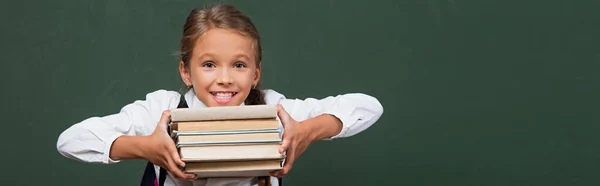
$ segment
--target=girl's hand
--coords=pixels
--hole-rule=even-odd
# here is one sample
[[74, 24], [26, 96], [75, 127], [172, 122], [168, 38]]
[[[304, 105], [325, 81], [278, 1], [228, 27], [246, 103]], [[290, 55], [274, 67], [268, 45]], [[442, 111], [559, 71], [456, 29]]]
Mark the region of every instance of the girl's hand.
[[154, 164], [166, 169], [174, 175], [178, 179], [195, 179], [198, 177], [194, 174], [190, 173], [185, 173], [179, 168], [185, 166], [185, 164], [180, 158], [174, 142], [168, 134], [167, 130], [167, 126], [170, 119], [170, 111], [166, 110], [168, 111], [164, 111], [158, 124], [154, 132], [149, 136], [147, 136], [147, 144], [145, 150], [143, 154], [144, 158]]
[[285, 130], [282, 137], [282, 144], [279, 150], [280, 153], [287, 152], [285, 162], [283, 166], [282, 170], [272, 172], [271, 175], [277, 177], [282, 177], [288, 173], [291, 169], [294, 162], [306, 149], [313, 140], [309, 135], [309, 131], [305, 128], [298, 122], [293, 119], [284, 109], [281, 105], [278, 105], [277, 111], [279, 118], [283, 125]]

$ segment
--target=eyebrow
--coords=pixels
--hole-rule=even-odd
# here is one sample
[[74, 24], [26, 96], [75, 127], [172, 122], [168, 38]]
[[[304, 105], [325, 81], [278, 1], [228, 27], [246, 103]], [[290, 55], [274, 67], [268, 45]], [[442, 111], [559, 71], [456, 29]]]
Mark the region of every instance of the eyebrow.
[[202, 53], [196, 58], [199, 60], [200, 60], [206, 57], [213, 58], [214, 58], [215, 55], [212, 53]]
[[[205, 53], [201, 53], [197, 58], [198, 60], [202, 60], [204, 58], [214, 58], [217, 56], [213, 53], [207, 52]], [[242, 58], [246, 60], [250, 60], [252, 58], [244, 53], [239, 53], [234, 55], [234, 59], [237, 59]]]
[[236, 59], [241, 58], [245, 58], [246, 60], [250, 60], [251, 58], [247, 55], [243, 53], [238, 53], [240, 54], [236, 54], [235, 57]]

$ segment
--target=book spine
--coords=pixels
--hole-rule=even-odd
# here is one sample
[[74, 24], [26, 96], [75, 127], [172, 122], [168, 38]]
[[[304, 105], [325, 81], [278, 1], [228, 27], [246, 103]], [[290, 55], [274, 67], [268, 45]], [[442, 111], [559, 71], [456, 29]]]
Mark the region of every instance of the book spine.
[[221, 145], [240, 144], [251, 144], [270, 143], [281, 143], [282, 140], [280, 139], [276, 139], [278, 140], [244, 140], [240, 141], [236, 140], [228, 141], [219, 141], [199, 142], [177, 142], [176, 146], [178, 147], [187, 146], [191, 146], [210, 145]]
[[277, 118], [277, 111], [275, 105], [253, 105], [249, 106], [245, 106], [217, 107], [195, 108], [180, 108], [171, 110], [171, 120], [175, 122], [178, 121], [199, 121], [222, 120], [249, 119], [273, 118]]
[[175, 137], [182, 136], [201, 135], [213, 135], [232, 134], [241, 134], [260, 133], [280, 133], [283, 131], [280, 129], [268, 129], [264, 130], [241, 130], [221, 131], [206, 131], [186, 132], [176, 132]]

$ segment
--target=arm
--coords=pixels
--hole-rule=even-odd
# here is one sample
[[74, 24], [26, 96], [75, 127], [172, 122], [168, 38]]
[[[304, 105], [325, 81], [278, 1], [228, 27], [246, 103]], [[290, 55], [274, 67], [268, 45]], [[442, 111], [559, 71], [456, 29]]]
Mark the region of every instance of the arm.
[[141, 157], [139, 149], [130, 147], [141, 147], [138, 144], [142, 143], [144, 137], [138, 137], [151, 134], [154, 130], [161, 115], [162, 110], [167, 110], [173, 97], [177, 97], [175, 92], [157, 91], [147, 95], [145, 101], [137, 101], [122, 108], [119, 113], [101, 117], [93, 117], [82, 121], [70, 127], [61, 133], [57, 142], [57, 150], [64, 156], [75, 160], [92, 163], [104, 163], [102, 164], [117, 163], [121, 159], [133, 159]]
[[341, 121], [336, 117], [332, 115], [326, 114], [321, 114], [321, 115], [302, 121], [300, 125], [303, 128], [307, 131], [311, 131], [308, 134], [308, 139], [312, 142], [324, 139], [328, 139], [338, 134], [342, 131], [343, 125]]
[[114, 141], [109, 154], [109, 159], [118, 161], [122, 160], [133, 159], [144, 159], [144, 149], [148, 149], [149, 137], [145, 136], [129, 136], [123, 135], [114, 140]]
[[365, 130], [374, 124], [381, 116], [383, 112], [383, 108], [380, 102], [375, 98], [365, 94], [355, 93], [347, 94], [331, 96], [321, 99], [309, 98], [303, 100], [297, 99], [281, 99], [280, 103], [289, 113], [294, 120], [299, 121], [312, 132], [316, 140], [327, 139], [332, 139], [353, 136]]
[[281, 153], [286, 152], [286, 159], [282, 170], [273, 172], [271, 175], [281, 177], [287, 174], [291, 169], [294, 162], [304, 151], [309, 145], [315, 141], [323, 139], [332, 139], [338, 137], [346, 137], [354, 135], [365, 130], [377, 121], [382, 114], [383, 109], [378, 100], [373, 97], [363, 94], [349, 94], [334, 96], [330, 96], [323, 99], [310, 98], [303, 100], [294, 99], [296, 100], [287, 99], [273, 91], [267, 91], [267, 102], [277, 102], [281, 105], [278, 108], [278, 116], [284, 127], [283, 141], [279, 151]]

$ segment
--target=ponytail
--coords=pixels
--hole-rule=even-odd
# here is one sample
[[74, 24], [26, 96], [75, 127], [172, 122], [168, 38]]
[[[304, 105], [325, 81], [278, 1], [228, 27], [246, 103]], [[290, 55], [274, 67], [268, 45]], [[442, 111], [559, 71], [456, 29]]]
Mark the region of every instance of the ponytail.
[[266, 103], [263, 92], [260, 90], [260, 86], [258, 84], [257, 86], [251, 89], [249, 94], [244, 103], [247, 105], [265, 105]]

